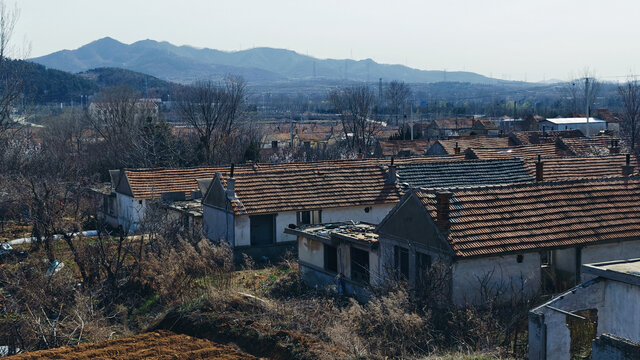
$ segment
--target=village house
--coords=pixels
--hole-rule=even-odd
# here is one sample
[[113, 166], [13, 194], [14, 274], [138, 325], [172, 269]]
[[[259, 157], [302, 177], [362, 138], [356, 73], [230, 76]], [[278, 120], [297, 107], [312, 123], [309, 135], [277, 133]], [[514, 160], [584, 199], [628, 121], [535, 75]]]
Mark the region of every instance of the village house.
[[204, 197], [203, 222], [203, 231], [208, 238], [215, 241], [222, 240], [227, 241], [236, 253], [246, 253], [255, 257], [275, 257], [294, 246], [296, 238], [283, 232], [290, 224], [299, 225], [350, 220], [378, 223], [400, 198], [401, 194], [393, 173], [376, 163], [364, 161], [344, 162], [321, 162], [301, 164], [284, 164], [233, 174], [227, 177], [219, 173], [215, 175]]
[[557, 131], [514, 131], [508, 134], [510, 143], [515, 146], [549, 144], [555, 143], [558, 138], [571, 138], [584, 137], [584, 134], [579, 130], [561, 130]]
[[[440, 261], [451, 266], [450, 297], [454, 304], [481, 303], [492, 297], [502, 302], [517, 297], [532, 296], [546, 289], [564, 288], [581, 280], [580, 266], [585, 263], [613, 260], [640, 256], [640, 213], [637, 205], [640, 200], [640, 177], [609, 178], [446, 189], [410, 189], [375, 229], [379, 236], [381, 268], [398, 270], [414, 285], [421, 270], [420, 263]], [[630, 174], [633, 169], [625, 168], [623, 173]]]
[[375, 226], [368, 223], [352, 221], [333, 223], [285, 227], [285, 233], [297, 237], [297, 242], [299, 270], [303, 280], [311, 286], [330, 287], [335, 286], [337, 291], [363, 299], [368, 297], [368, 287], [377, 285], [382, 282], [379, 272], [378, 235], [374, 233]]
[[626, 359], [640, 359], [640, 323], [638, 319], [640, 308], [640, 259], [630, 259], [582, 265], [582, 272], [588, 280], [530, 311], [529, 318], [529, 360], [551, 360], [572, 359], [582, 355], [577, 352], [589, 347], [592, 351], [591, 360]]
[[453, 118], [451, 119], [444, 119], [434, 120], [429, 123], [426, 128], [426, 134], [427, 138], [443, 138], [451, 136], [463, 136], [471, 134], [475, 119], [469, 118]]
[[473, 135], [494, 136], [499, 136], [500, 134], [499, 124], [491, 120], [485, 119], [475, 119], [477, 120], [473, 123], [472, 130]]
[[430, 146], [425, 155], [453, 155], [464, 154], [465, 150], [469, 148], [505, 148], [509, 147], [509, 139], [505, 137], [472, 136], [472, 137], [459, 138], [446, 140], [437, 140]]
[[385, 141], [381, 140], [377, 142], [376, 148], [374, 151], [374, 156], [389, 159], [392, 157], [399, 157], [420, 156], [424, 155], [429, 145], [429, 140], [420, 139], [418, 140], [387, 140]]
[[191, 230], [199, 228], [202, 216], [200, 204], [202, 193], [197, 180], [201, 178], [210, 178], [217, 168], [198, 168], [172, 169], [157, 168], [153, 169], [123, 169], [110, 171], [111, 183], [111, 190], [103, 195], [102, 219], [113, 227], [119, 227], [128, 232], [137, 232], [144, 221], [146, 212], [152, 204], [156, 205], [166, 211], [170, 218], [180, 222]]

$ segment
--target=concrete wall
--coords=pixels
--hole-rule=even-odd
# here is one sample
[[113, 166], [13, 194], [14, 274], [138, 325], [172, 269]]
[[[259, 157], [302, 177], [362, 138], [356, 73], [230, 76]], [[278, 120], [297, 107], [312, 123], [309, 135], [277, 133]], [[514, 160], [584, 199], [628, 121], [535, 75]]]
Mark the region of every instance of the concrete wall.
[[232, 248], [235, 247], [234, 234], [235, 227], [233, 214], [224, 211], [216, 208], [205, 205], [203, 205], [203, 220], [202, 224], [203, 228], [203, 232], [208, 239], [215, 241], [222, 239], [228, 242]]
[[235, 247], [244, 246], [251, 246], [250, 237], [250, 220], [249, 216], [245, 215], [239, 216], [234, 216], [234, 239]]
[[[389, 204], [367, 205], [351, 207], [334, 208], [322, 209], [322, 223], [328, 223], [346, 221], [352, 220], [366, 222], [374, 224], [378, 224], [389, 212], [395, 205], [395, 203], [391, 203]], [[369, 207], [369, 212], [364, 211]]]
[[324, 243], [301, 236], [298, 236], [298, 259], [303, 262], [313, 265], [320, 268], [324, 268]]
[[541, 262], [539, 253], [524, 253], [522, 263], [517, 263], [517, 255], [510, 255], [459, 260], [453, 264], [452, 275], [452, 300], [456, 305], [475, 304], [482, 304], [489, 298], [495, 298], [499, 301], [509, 301], [513, 296], [530, 295], [538, 293], [541, 287]]
[[119, 193], [116, 194], [117, 202], [118, 224], [122, 226], [126, 230], [133, 232], [137, 230], [140, 225], [140, 221], [144, 218], [145, 208], [147, 204], [146, 200], [137, 200], [130, 196]]
[[[571, 312], [601, 307], [604, 302], [604, 282], [593, 282], [572, 289], [549, 302], [531, 311], [529, 315], [529, 360], [564, 360], [570, 358], [570, 346], [571, 342], [570, 331], [567, 325], [567, 315], [547, 306]], [[599, 312], [598, 317], [599, 322], [601, 317]]]
[[606, 281], [604, 291], [604, 305], [599, 308], [598, 319], [598, 334], [607, 333], [633, 341], [640, 344], [640, 286], [625, 283], [616, 281]]
[[568, 359], [570, 354], [571, 335], [567, 324], [567, 314], [553, 309], [558, 309], [569, 312], [591, 309], [597, 309], [597, 335], [612, 334], [617, 337], [640, 343], [640, 323], [638, 315], [640, 311], [640, 286], [599, 278], [582, 284], [576, 287], [545, 304], [531, 311], [529, 322], [529, 356], [531, 360], [542, 359]]
[[606, 334], [608, 335], [603, 335], [593, 341], [592, 346], [592, 360], [627, 360], [640, 359], [640, 344], [634, 343], [622, 338], [613, 336]]

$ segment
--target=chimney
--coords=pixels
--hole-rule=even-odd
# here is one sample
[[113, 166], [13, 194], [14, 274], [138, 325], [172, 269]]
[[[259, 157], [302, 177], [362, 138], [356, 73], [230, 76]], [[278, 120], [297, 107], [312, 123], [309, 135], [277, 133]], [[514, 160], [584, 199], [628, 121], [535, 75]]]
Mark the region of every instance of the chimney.
[[458, 142], [456, 142], [455, 145], [454, 152], [456, 155], [460, 154], [460, 150], [461, 150], [458, 144]]
[[233, 163], [231, 164], [230, 175], [228, 179], [227, 178], [226, 194], [228, 198], [235, 198], [235, 178], [233, 177], [234, 173], [235, 164]]
[[436, 195], [436, 211], [437, 213], [436, 224], [440, 231], [446, 234], [450, 233], [449, 232], [450, 226], [450, 201], [453, 195], [453, 193], [449, 191], [437, 191], [435, 195]]
[[618, 154], [620, 153], [620, 149], [618, 145], [618, 140], [616, 139], [611, 139], [611, 142], [609, 150], [610, 154]]
[[544, 180], [543, 163], [541, 160], [541, 155], [538, 155], [538, 160], [536, 163], [536, 182], [541, 182]]
[[625, 178], [626, 177], [633, 175], [635, 168], [630, 162], [631, 158], [630, 159], [630, 154], [627, 154], [626, 157], [626, 166], [625, 164], [622, 168], [622, 174]]
[[396, 168], [394, 164], [394, 159], [392, 156], [391, 161], [390, 166], [389, 166], [387, 175], [386, 182], [390, 184], [394, 184], [395, 183], [397, 179], [397, 175]]

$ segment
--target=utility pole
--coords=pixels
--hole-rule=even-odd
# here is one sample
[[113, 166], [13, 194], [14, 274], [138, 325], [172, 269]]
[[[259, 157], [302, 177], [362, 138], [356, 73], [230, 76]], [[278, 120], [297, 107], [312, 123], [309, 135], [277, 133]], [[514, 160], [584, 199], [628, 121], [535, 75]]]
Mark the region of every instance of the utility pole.
[[413, 103], [412, 102], [410, 108], [411, 114], [410, 121], [411, 127], [410, 125], [411, 130], [410, 131], [411, 139], [413, 142], [414, 138], [414, 132], [413, 128], [414, 128], [413, 110], [412, 105], [413, 107]]
[[586, 116], [586, 137], [590, 137], [589, 117], [589, 109], [590, 105], [589, 94], [589, 77], [585, 77], [585, 104], [586, 108], [585, 112]]

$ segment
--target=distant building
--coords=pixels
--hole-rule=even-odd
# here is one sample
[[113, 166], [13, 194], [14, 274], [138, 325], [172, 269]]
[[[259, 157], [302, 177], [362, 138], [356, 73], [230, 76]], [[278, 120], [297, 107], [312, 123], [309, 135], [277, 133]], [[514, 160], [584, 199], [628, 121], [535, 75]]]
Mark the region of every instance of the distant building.
[[418, 140], [388, 140], [384, 141], [382, 140], [378, 141], [374, 154], [377, 157], [391, 158], [392, 157], [398, 157], [419, 156], [424, 155], [429, 145], [429, 140], [420, 139]]
[[586, 117], [576, 117], [574, 118], [549, 118], [538, 122], [538, 129], [541, 131], [579, 130], [586, 135], [587, 131], [587, 124], [590, 131], [590, 135], [594, 135], [602, 131], [607, 129], [607, 125], [606, 121], [594, 117], [590, 117], [588, 123]]
[[529, 359], [536, 360], [573, 359], [582, 354], [576, 353], [586, 348], [592, 348], [592, 360], [627, 359], [640, 359], [640, 323], [637, 318], [640, 313], [640, 259], [632, 259], [582, 265], [582, 272], [589, 280], [555, 297], [550, 301], [531, 310], [529, 317]]
[[432, 120], [426, 128], [426, 136], [429, 138], [444, 138], [450, 136], [465, 136], [471, 134], [475, 119], [469, 118], [454, 118], [450, 119]]

